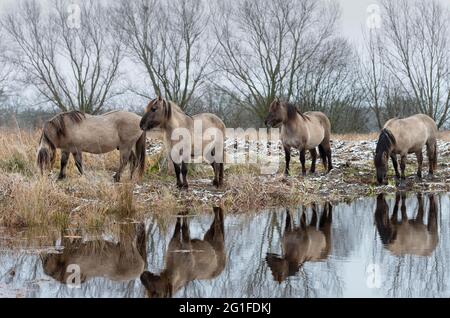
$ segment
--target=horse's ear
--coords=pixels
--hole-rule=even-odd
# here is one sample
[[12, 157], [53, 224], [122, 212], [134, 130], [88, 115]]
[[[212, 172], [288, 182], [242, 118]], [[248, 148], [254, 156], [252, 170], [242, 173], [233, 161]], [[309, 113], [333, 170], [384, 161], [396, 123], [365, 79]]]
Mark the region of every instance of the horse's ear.
[[162, 101], [162, 99], [161, 95], [158, 95], [158, 101]]

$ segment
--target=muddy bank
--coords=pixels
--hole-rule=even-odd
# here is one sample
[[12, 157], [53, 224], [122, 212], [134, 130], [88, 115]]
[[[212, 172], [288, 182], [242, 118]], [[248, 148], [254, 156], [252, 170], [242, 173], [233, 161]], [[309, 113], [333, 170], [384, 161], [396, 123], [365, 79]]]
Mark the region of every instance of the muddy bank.
[[[315, 201], [329, 201], [333, 202], [350, 201], [358, 197], [374, 195], [380, 193], [391, 193], [397, 190], [394, 181], [394, 173], [391, 163], [389, 163], [389, 185], [383, 186], [377, 186], [373, 164], [374, 151], [376, 147], [376, 139], [366, 140], [344, 140], [335, 138], [332, 142], [334, 168], [329, 174], [325, 174], [319, 159], [317, 163], [317, 172], [313, 174], [308, 173], [306, 177], [299, 175], [300, 170], [298, 152], [293, 151], [291, 162], [291, 172], [288, 178], [283, 177], [284, 165], [284, 153], [280, 143], [272, 147], [270, 155], [280, 155], [278, 171], [273, 174], [262, 174], [257, 164], [227, 164], [225, 169], [226, 187], [221, 190], [214, 189], [211, 184], [212, 173], [209, 168], [204, 165], [195, 167], [189, 179], [191, 188], [187, 191], [179, 191], [174, 187], [175, 177], [171, 176], [157, 181], [158, 188], [168, 189], [173, 195], [179, 207], [209, 206], [213, 204], [221, 204], [236, 212], [259, 208], [263, 206], [293, 205]], [[428, 162], [425, 155], [423, 170], [424, 178], [420, 181], [415, 178], [417, 163], [414, 154], [408, 156], [406, 172], [407, 179], [405, 191], [446, 192], [450, 190], [450, 142], [442, 140], [438, 142], [439, 159], [437, 171], [432, 180], [427, 177]], [[242, 141], [238, 142], [227, 140], [226, 147], [229, 154], [234, 151], [236, 156], [237, 149], [243, 150], [249, 156], [255, 155], [261, 159], [261, 149], [267, 146]], [[155, 187], [151, 179], [137, 187], [135, 192], [140, 199], [152, 206], [154, 201], [158, 202], [159, 197], [155, 191]], [[149, 155], [162, 150], [163, 146], [153, 139], [149, 144]], [[307, 169], [309, 169], [310, 161], [309, 154], [307, 154]]]

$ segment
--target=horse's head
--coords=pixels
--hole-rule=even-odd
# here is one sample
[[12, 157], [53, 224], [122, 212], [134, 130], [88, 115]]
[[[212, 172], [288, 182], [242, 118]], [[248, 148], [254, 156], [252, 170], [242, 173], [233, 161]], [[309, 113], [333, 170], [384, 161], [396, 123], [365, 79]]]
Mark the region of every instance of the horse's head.
[[285, 257], [281, 257], [276, 254], [271, 253], [267, 253], [266, 258], [266, 262], [271, 270], [274, 280], [280, 283], [290, 276], [295, 276], [299, 270], [303, 265], [303, 263], [299, 263], [295, 261], [290, 260]]
[[38, 151], [37, 158], [37, 163], [42, 175], [44, 172], [44, 170], [51, 170], [55, 162], [56, 156], [56, 148], [54, 144], [50, 140], [46, 132], [47, 127], [44, 127], [44, 131], [42, 135]]
[[376, 172], [377, 180], [379, 184], [388, 184], [387, 180], [388, 162], [390, 156], [393, 149], [394, 143], [395, 145], [395, 140], [391, 133], [387, 130], [383, 129], [379, 137], [376, 149], [374, 161]]
[[145, 131], [145, 130], [149, 130], [158, 127], [164, 126], [165, 122], [170, 118], [171, 114], [171, 104], [164, 99], [162, 99], [160, 95], [159, 97], [149, 102], [145, 110], [145, 113], [141, 120], [140, 124], [140, 128]]
[[265, 125], [269, 127], [275, 127], [282, 123], [286, 119], [287, 115], [287, 111], [285, 105], [277, 98], [270, 104], [269, 108], [269, 112], [265, 120]]
[[43, 265], [43, 269], [45, 274], [60, 282], [64, 284], [72, 284], [83, 283], [86, 281], [86, 277], [82, 272], [76, 273], [77, 269], [75, 267], [73, 268], [70, 267], [70, 262], [67, 262], [64, 254], [50, 253], [40, 255], [40, 257]]
[[163, 275], [158, 276], [148, 271], [146, 271], [141, 274], [140, 279], [145, 288], [146, 288], [147, 294], [149, 298], [165, 298], [172, 297], [172, 286], [167, 278]]

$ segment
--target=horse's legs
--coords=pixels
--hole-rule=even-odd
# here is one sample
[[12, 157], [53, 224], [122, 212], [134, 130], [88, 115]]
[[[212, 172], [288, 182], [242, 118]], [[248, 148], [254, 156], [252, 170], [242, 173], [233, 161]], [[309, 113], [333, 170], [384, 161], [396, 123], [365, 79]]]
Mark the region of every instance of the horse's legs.
[[392, 161], [392, 162], [395, 172], [397, 180], [398, 179], [400, 179], [400, 174], [398, 168], [398, 163], [396, 155], [393, 153], [392, 152], [390, 156]]
[[435, 138], [434, 140], [429, 140], [426, 145], [427, 149], [427, 155], [429, 163], [429, 175], [432, 176], [433, 176], [434, 172], [437, 168], [437, 146]]
[[[400, 195], [397, 191], [396, 195], [395, 202], [393, 210], [393, 213], [390, 220], [392, 222], [390, 223], [397, 224], [398, 222], [398, 212], [400, 200]], [[389, 212], [388, 213], [389, 215]]]
[[181, 168], [181, 170], [183, 181], [182, 187], [186, 189], [188, 188], [187, 175], [188, 170], [187, 165], [184, 161], [182, 161]]
[[327, 202], [324, 206], [322, 215], [321, 216], [319, 223], [319, 228], [321, 229], [325, 227], [325, 225], [330, 224], [331, 224], [332, 220], [332, 208], [331, 203]]
[[189, 242], [190, 240], [190, 234], [188, 220], [187, 218], [184, 218], [183, 221], [181, 228], [182, 240], [184, 242]]
[[218, 187], [219, 185], [219, 165], [217, 163], [213, 162], [211, 165], [214, 171], [214, 173], [213, 186]]
[[180, 236], [181, 232], [181, 217], [177, 217], [177, 220], [174, 231], [171, 241], [179, 241]]
[[285, 152], [285, 171], [284, 173], [286, 177], [289, 175], [289, 167], [291, 155], [290, 147], [285, 146], [284, 148]]
[[423, 198], [422, 193], [418, 193], [417, 195], [418, 205], [418, 210], [417, 214], [415, 218], [415, 222], [421, 224], [423, 224], [424, 209], [423, 202]]
[[[332, 164], [332, 156], [331, 145], [329, 139], [327, 139], [323, 141], [319, 147], [319, 152], [321, 151], [320, 147], [321, 147], [323, 152], [324, 152], [326, 159], [328, 160], [327, 165], [327, 172], [331, 171], [333, 167]], [[322, 157], [323, 159], [323, 155], [321, 155]], [[324, 166], [325, 168], [325, 163]]]
[[83, 174], [82, 156], [82, 152], [78, 151], [71, 154], [73, 155], [75, 162], [76, 166], [78, 170], [81, 175]]
[[314, 228], [317, 224], [317, 210], [316, 203], [312, 203], [312, 217], [310, 222], [310, 226], [314, 226]]
[[401, 184], [403, 184], [405, 180], [406, 176], [405, 178], [406, 161], [406, 155], [401, 155], [400, 165], [401, 173]]
[[408, 218], [406, 208], [406, 194], [403, 192], [402, 191], [401, 198], [401, 209], [402, 223], [408, 221]]
[[309, 150], [310, 154], [311, 154], [312, 162], [310, 169], [310, 173], [315, 173], [316, 163], [317, 156], [317, 152], [315, 148], [313, 148]]
[[132, 152], [131, 150], [129, 159], [130, 167], [130, 180], [132, 180], [133, 176], [134, 173], [137, 166], [137, 158], [133, 150]]
[[66, 169], [70, 154], [70, 152], [65, 151], [61, 151], [61, 165], [60, 172], [58, 178], [58, 180], [61, 180], [65, 178], [66, 176]]
[[302, 229], [306, 229], [306, 211], [305, 207], [303, 207], [302, 212], [302, 214], [300, 220], [300, 226]]
[[437, 231], [437, 211], [436, 202], [433, 194], [429, 194], [429, 209], [427, 225], [428, 231], [430, 231], [432, 233], [436, 233]]
[[285, 228], [285, 232], [289, 232], [291, 229], [291, 217], [289, 209], [286, 209], [286, 213]]
[[422, 178], [422, 171], [423, 157], [422, 150], [418, 150], [420, 151], [416, 152], [416, 155], [418, 163], [417, 177], [420, 179]]
[[116, 182], [120, 182], [120, 180], [121, 174], [124, 168], [127, 164], [129, 160], [130, 156], [131, 149], [124, 149], [126, 150], [121, 149], [120, 152], [120, 162], [119, 167], [117, 171], [114, 176], [114, 181]]
[[224, 163], [222, 162], [223, 163], [219, 163], [219, 187], [223, 186], [224, 170]]
[[174, 162], [173, 162], [175, 173], [177, 180], [177, 186], [178, 188], [182, 188], [182, 184], [183, 185], [180, 177], [181, 169], [180, 165]]
[[302, 175], [304, 176], [306, 175], [305, 158], [305, 151], [304, 149], [300, 151], [300, 160], [302, 168]]

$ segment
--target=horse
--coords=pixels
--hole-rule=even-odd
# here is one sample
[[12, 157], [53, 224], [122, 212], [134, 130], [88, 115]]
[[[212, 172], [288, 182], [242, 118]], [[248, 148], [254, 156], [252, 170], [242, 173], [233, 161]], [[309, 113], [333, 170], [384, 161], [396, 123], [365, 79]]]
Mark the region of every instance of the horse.
[[312, 205], [313, 214], [309, 225], [306, 224], [306, 213], [302, 213], [300, 226], [297, 228], [291, 219], [290, 210], [286, 210], [285, 230], [282, 239], [282, 247], [283, 255], [281, 256], [269, 252], [266, 256], [266, 261], [270, 269], [275, 280], [280, 283], [290, 276], [294, 276], [306, 262], [317, 262], [325, 260], [328, 256], [331, 250], [331, 234], [332, 212], [332, 207], [330, 203], [326, 203], [323, 208], [322, 214], [319, 221], [317, 217], [316, 204]]
[[[45, 253], [40, 255], [43, 266], [44, 273], [63, 284], [83, 283], [92, 278], [99, 277], [105, 277], [114, 281], [129, 281], [138, 278], [144, 270], [146, 266], [146, 236], [144, 223], [135, 224], [127, 224], [125, 228], [121, 230], [119, 241], [116, 243], [104, 240], [88, 241], [84, 242], [79, 238], [71, 240], [63, 236], [62, 241], [64, 248], [61, 253]], [[75, 263], [79, 268], [78, 282], [71, 267]]]
[[[422, 179], [422, 167], [423, 157], [422, 150], [424, 145], [426, 145], [427, 155], [429, 162], [429, 174], [431, 178], [437, 167], [437, 141], [438, 129], [434, 120], [425, 114], [418, 114], [402, 119], [394, 118], [387, 121], [380, 133], [375, 152], [374, 162], [376, 169], [376, 176], [379, 184], [387, 184], [387, 171], [389, 158], [391, 158], [397, 181], [400, 180], [400, 185], [404, 185], [405, 179], [406, 158], [408, 153], [415, 153], [418, 163], [417, 178]], [[401, 176], [398, 170], [397, 154], [402, 158], [400, 162]]]
[[[173, 102], [165, 100], [160, 96], [150, 101], [146, 108], [140, 124], [141, 129], [145, 131], [156, 128], [160, 128], [165, 133], [166, 143], [172, 161], [174, 166], [177, 180], [177, 187], [180, 189], [188, 189], [187, 174], [187, 165], [193, 158], [195, 159], [196, 152], [201, 151], [202, 159], [210, 163], [214, 171], [213, 185], [217, 188], [223, 187], [224, 161], [224, 146], [225, 126], [222, 120], [214, 114], [207, 113], [203, 113], [192, 116], [185, 114], [178, 105]], [[214, 137], [213, 143], [208, 138]], [[182, 142], [178, 140], [182, 137]], [[179, 149], [181, 144], [182, 149]]]
[[184, 286], [190, 282], [196, 280], [212, 279], [221, 274], [225, 267], [226, 263], [226, 255], [224, 243], [224, 217], [222, 208], [214, 207], [214, 220], [202, 240], [190, 238], [189, 226], [186, 218], [178, 217], [173, 235], [166, 253], [165, 268], [158, 276], [146, 270], [139, 278], [146, 289], [148, 296], [152, 298], [162, 298], [171, 297]]
[[72, 111], [59, 114], [45, 122], [40, 139], [37, 159], [37, 163], [42, 175], [45, 169], [51, 169], [55, 161], [56, 149], [61, 149], [61, 166], [58, 181], [66, 178], [66, 167], [71, 153], [73, 156], [79, 173], [83, 175], [82, 152], [97, 154], [103, 154], [118, 149], [120, 153], [120, 165], [114, 176], [114, 181], [119, 182], [122, 172], [126, 165], [130, 162], [130, 174], [132, 179], [134, 171], [138, 168], [139, 176], [143, 175], [145, 167], [145, 159], [146, 133], [140, 129], [139, 124], [141, 117], [133, 113], [124, 111], [114, 111], [96, 116], [87, 114], [77, 111]]
[[317, 153], [316, 147], [318, 147], [324, 168], [329, 172], [332, 168], [330, 137], [331, 133], [331, 125], [329, 119], [324, 113], [316, 111], [301, 113], [297, 110], [296, 106], [291, 103], [281, 101], [277, 98], [269, 105], [269, 113], [265, 120], [265, 125], [269, 127], [278, 127], [281, 123], [281, 140], [284, 148], [286, 164], [284, 175], [289, 176], [289, 166], [291, 155], [291, 148], [299, 149], [300, 155], [300, 160], [302, 167], [302, 175], [306, 176], [305, 159], [305, 151], [309, 150], [312, 159], [312, 163], [310, 169], [310, 173], [315, 173]]
[[[429, 208], [427, 225], [424, 224], [424, 207], [422, 193], [417, 193], [418, 209], [416, 216], [412, 219], [408, 219], [405, 202], [406, 196], [404, 192], [401, 194], [397, 192], [392, 216], [389, 219], [389, 208], [383, 194], [378, 194], [375, 215], [375, 223], [381, 240], [383, 244], [392, 254], [397, 256], [406, 255], [430, 256], [436, 248], [438, 243], [437, 218], [437, 206], [436, 201], [433, 195], [429, 193]], [[398, 214], [400, 199], [401, 201], [401, 220], [398, 222]]]

